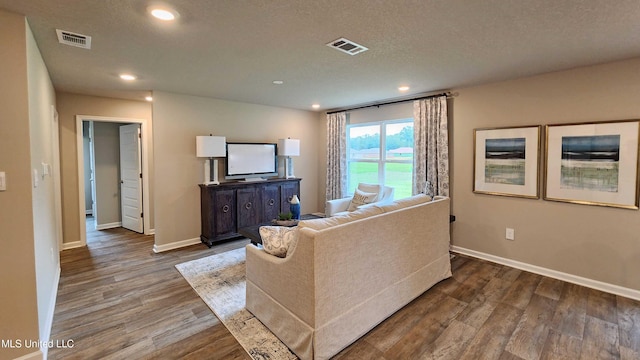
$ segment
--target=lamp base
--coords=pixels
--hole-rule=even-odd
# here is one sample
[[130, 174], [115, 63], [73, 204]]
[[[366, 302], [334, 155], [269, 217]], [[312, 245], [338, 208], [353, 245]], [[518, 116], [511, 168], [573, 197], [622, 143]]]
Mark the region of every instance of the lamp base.
[[286, 157], [285, 160], [285, 174], [284, 178], [287, 179], [292, 179], [297, 177], [295, 176], [294, 173], [293, 161], [291, 157]]
[[[204, 180], [203, 184], [206, 185], [219, 185], [220, 183], [218, 180], [218, 161], [219, 160], [210, 158], [205, 160], [204, 167]], [[210, 161], [213, 160], [213, 179], [211, 179], [211, 168]]]

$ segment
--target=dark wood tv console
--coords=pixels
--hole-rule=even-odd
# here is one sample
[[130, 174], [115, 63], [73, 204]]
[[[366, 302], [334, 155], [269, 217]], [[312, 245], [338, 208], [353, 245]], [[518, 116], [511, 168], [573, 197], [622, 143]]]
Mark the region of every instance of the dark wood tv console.
[[201, 241], [210, 247], [217, 242], [242, 236], [237, 229], [266, 222], [276, 218], [280, 212], [289, 212], [289, 199], [294, 195], [300, 196], [300, 178], [295, 179], [272, 179], [255, 182], [225, 182], [218, 185], [206, 185], [200, 184], [201, 200]]

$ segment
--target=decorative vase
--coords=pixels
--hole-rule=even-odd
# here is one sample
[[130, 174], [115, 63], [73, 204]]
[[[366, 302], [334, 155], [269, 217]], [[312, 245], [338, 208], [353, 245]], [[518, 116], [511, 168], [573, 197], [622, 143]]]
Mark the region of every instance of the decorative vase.
[[300, 219], [300, 202], [297, 196], [298, 195], [293, 195], [293, 196], [289, 202], [290, 202], [290, 211], [292, 214], [292, 218], [298, 220]]

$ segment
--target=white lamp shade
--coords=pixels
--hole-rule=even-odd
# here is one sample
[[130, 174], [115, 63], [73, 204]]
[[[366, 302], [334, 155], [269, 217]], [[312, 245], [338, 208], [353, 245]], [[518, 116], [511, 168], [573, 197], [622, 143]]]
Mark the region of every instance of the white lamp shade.
[[278, 155], [283, 156], [300, 156], [300, 139], [278, 139]]
[[222, 136], [196, 136], [196, 153], [197, 157], [204, 157], [208, 158], [215, 157], [222, 157], [226, 156], [226, 137]]

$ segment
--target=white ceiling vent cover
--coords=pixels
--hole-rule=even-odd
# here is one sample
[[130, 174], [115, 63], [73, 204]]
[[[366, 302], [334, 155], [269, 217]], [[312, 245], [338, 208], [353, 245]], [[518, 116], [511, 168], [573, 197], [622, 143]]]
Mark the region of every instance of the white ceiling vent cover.
[[63, 44], [82, 48], [87, 49], [91, 49], [91, 36], [84, 35], [75, 33], [68, 31], [56, 29], [56, 31], [59, 43]]
[[351, 55], [355, 55], [363, 52], [368, 50], [368, 48], [358, 44], [345, 38], [341, 38], [326, 44], [328, 46]]

